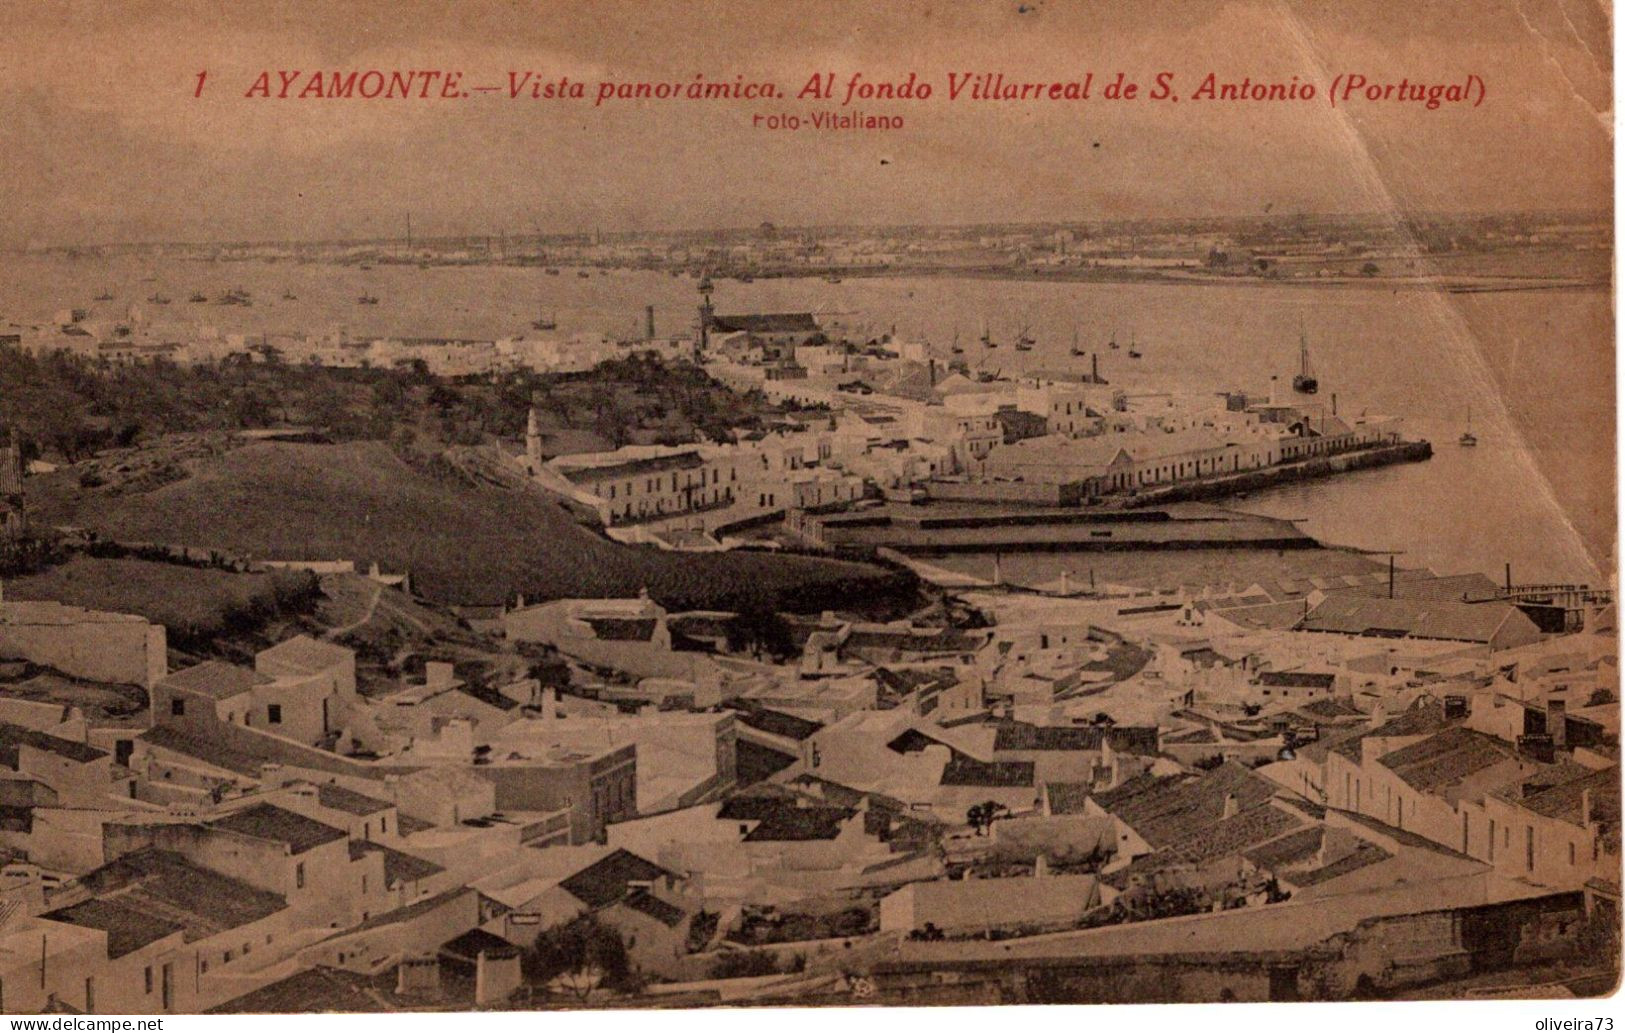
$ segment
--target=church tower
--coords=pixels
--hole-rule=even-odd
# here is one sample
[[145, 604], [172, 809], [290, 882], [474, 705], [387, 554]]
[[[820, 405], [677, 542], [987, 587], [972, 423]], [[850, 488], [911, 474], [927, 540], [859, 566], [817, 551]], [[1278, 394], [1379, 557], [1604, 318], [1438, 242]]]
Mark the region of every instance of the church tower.
[[705, 355], [709, 342], [709, 333], [713, 325], [715, 313], [711, 303], [711, 295], [714, 287], [708, 275], [703, 275], [698, 288], [701, 295], [701, 303], [699, 309], [699, 330], [698, 339], [701, 355]]

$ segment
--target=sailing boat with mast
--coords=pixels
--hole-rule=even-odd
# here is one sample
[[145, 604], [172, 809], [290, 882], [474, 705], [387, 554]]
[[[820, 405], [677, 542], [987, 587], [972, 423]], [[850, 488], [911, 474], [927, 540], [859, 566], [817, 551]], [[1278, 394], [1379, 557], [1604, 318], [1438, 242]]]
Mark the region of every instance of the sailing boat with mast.
[[991, 337], [990, 328], [984, 320], [984, 329], [980, 339], [985, 351], [997, 348], [998, 344]]
[[1035, 343], [1035, 339], [1031, 336], [1029, 327], [1024, 324], [1018, 332], [1014, 347], [1018, 351], [1031, 351]]
[[1143, 353], [1138, 349], [1134, 333], [1131, 329], [1130, 345], [1128, 351], [1129, 358], [1133, 359], [1137, 359], [1141, 358]]
[[1314, 394], [1318, 392], [1318, 381], [1311, 368], [1305, 332], [1300, 328], [1300, 369], [1293, 379], [1293, 389], [1299, 393]]
[[1471, 411], [1470, 405], [1467, 410], [1467, 420], [1466, 429], [1458, 440], [1461, 447], [1476, 447], [1478, 440], [1472, 430]]
[[1080, 348], [1078, 331], [1074, 325], [1072, 343], [1069, 354], [1073, 357], [1084, 357], [1087, 353]]

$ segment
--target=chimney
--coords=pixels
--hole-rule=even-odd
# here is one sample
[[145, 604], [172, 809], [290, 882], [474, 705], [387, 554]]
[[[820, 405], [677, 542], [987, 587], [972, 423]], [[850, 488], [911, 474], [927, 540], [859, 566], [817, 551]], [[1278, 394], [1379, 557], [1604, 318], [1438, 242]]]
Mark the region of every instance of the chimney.
[[1091, 383], [1100, 383], [1098, 371], [1098, 352], [1091, 354]]
[[645, 323], [646, 339], [653, 341], [656, 335], [655, 329], [654, 310], [654, 305], [647, 305], [645, 308]]
[[1324, 868], [1339, 861], [1353, 853], [1359, 847], [1355, 837], [1346, 827], [1327, 825], [1322, 828], [1321, 842], [1317, 854], [1317, 867]]
[[1337, 414], [1337, 394], [1333, 393], [1331, 396], [1331, 411], [1334, 418]]
[[1239, 813], [1239, 806], [1236, 797], [1234, 793], [1227, 793], [1224, 799], [1223, 809], [1221, 820], [1232, 818]]
[[398, 965], [396, 994], [401, 995], [423, 995], [438, 996], [440, 991], [439, 962], [434, 956], [408, 956], [401, 959]]
[[1512, 578], [1511, 565], [1508, 561], [1505, 565], [1505, 588], [1509, 594], [1512, 590], [1513, 585]]

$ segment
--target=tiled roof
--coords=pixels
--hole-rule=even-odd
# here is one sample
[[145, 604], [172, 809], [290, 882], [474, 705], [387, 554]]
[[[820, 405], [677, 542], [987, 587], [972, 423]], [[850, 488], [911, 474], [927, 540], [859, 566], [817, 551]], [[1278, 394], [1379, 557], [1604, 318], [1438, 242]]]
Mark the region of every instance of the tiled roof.
[[1322, 689], [1331, 689], [1335, 684], [1336, 674], [1296, 671], [1266, 671], [1259, 675], [1258, 684], [1262, 686]]
[[652, 881], [673, 876], [671, 872], [624, 849], [617, 850], [559, 883], [562, 888], [588, 905], [595, 908], [606, 906], [627, 896], [630, 883]]
[[1505, 623], [1529, 623], [1529, 619], [1514, 607], [1504, 603], [1464, 603], [1457, 600], [1419, 600], [1339, 594], [1328, 596], [1299, 622], [1300, 630], [1362, 635], [1392, 636], [1479, 643], [1488, 643]]
[[610, 618], [584, 618], [591, 627], [597, 639], [605, 641], [651, 641], [658, 623], [654, 618], [643, 619]]
[[1032, 762], [1012, 761], [982, 762], [961, 754], [955, 754], [944, 768], [940, 782], [944, 786], [1018, 787], [1035, 785], [1034, 773], [1035, 767]]
[[1312, 826], [1247, 851], [1245, 857], [1260, 868], [1297, 887], [1307, 887], [1323, 883], [1376, 863], [1391, 859], [1393, 855], [1375, 844], [1358, 838], [1346, 853], [1325, 865], [1319, 865], [1320, 852], [1327, 830], [1320, 826]]
[[164, 685], [224, 700], [247, 692], [258, 686], [268, 684], [273, 680], [252, 670], [220, 661], [208, 661], [170, 675], [162, 681]]
[[1158, 730], [1154, 727], [1038, 726], [1017, 722], [998, 725], [994, 745], [994, 751], [1099, 751], [1107, 741], [1114, 751], [1145, 755], [1155, 754], [1158, 750]]
[[1410, 708], [1375, 728], [1337, 740], [1331, 747], [1332, 751], [1350, 760], [1357, 760], [1361, 754], [1360, 740], [1368, 736], [1376, 738], [1394, 738], [1430, 735], [1460, 722], [1445, 718], [1442, 706], [1437, 704], [1425, 704]]
[[796, 791], [783, 785], [775, 783], [764, 783], [735, 794], [724, 800], [717, 815], [720, 820], [759, 820], [781, 807], [793, 806], [799, 795]]
[[1044, 785], [1050, 813], [1056, 815], [1084, 814], [1085, 805], [1090, 796], [1091, 784], [1082, 782], [1051, 782]]
[[317, 786], [318, 800], [322, 806], [357, 816], [369, 816], [394, 807], [393, 803], [375, 798], [333, 783], [322, 783]]
[[81, 877], [79, 883], [96, 897], [50, 913], [43, 917], [104, 930], [109, 933], [109, 954], [115, 958], [181, 929], [188, 943], [261, 920], [287, 907], [282, 897], [190, 863], [181, 854], [149, 849], [128, 854]]
[[802, 806], [790, 802], [764, 814], [757, 825], [744, 838], [744, 842], [787, 842], [833, 840], [839, 835], [846, 822], [856, 814], [854, 810], [840, 807]]
[[1113, 873], [1106, 881], [1120, 888], [1136, 875], [1183, 865], [1199, 865], [1242, 853], [1304, 827], [1305, 819], [1273, 806], [1253, 806], [1245, 809], [1230, 817], [1189, 827], [1181, 837], [1149, 854], [1137, 858], [1127, 866]]
[[360, 1013], [378, 1012], [379, 1000], [362, 975], [325, 967], [303, 970], [208, 1010], [212, 1014]]
[[1309, 887], [1333, 880], [1365, 867], [1391, 859], [1393, 855], [1375, 844], [1362, 841], [1349, 853], [1327, 865], [1307, 871], [1290, 873], [1290, 882], [1299, 887]]
[[1108, 812], [1133, 829], [1153, 848], [1176, 843], [1196, 831], [1209, 828], [1222, 818], [1227, 797], [1233, 795], [1238, 810], [1243, 812], [1266, 803], [1276, 792], [1275, 784], [1234, 762], [1227, 762], [1213, 770], [1195, 778], [1168, 778], [1109, 807]]
[[348, 838], [344, 831], [276, 806], [262, 803], [207, 822], [206, 826], [288, 845], [293, 854], [303, 853], [317, 846]]
[[[1480, 573], [1435, 577], [1420, 576], [1396, 578], [1393, 590], [1395, 598], [1418, 600], [1437, 600], [1486, 599], [1495, 597], [1499, 586], [1491, 579]], [[1370, 596], [1386, 596], [1390, 588], [1384, 580], [1374, 583], [1369, 581], [1351, 586], [1337, 586], [1326, 589], [1329, 594], [1356, 594]]]
[[233, 749], [221, 742], [196, 736], [188, 735], [168, 726], [157, 726], [142, 733], [137, 739], [149, 745], [200, 760], [214, 767], [256, 779], [261, 775], [263, 761], [259, 758]]
[[1310, 717], [1325, 719], [1351, 718], [1361, 716], [1362, 712], [1348, 703], [1334, 699], [1318, 699], [1298, 707], [1298, 712]]
[[1113, 788], [1090, 794], [1096, 803], [1109, 812], [1114, 808], [1125, 805], [1128, 801], [1140, 795], [1158, 790], [1163, 782], [1171, 780], [1187, 780], [1191, 776], [1181, 775], [1164, 778], [1147, 772], [1133, 776]]
[[1444, 730], [1423, 740], [1385, 754], [1380, 759], [1380, 763], [1391, 770], [1413, 788], [1426, 792], [1456, 784], [1475, 773], [1494, 766], [1514, 757], [1517, 753], [1512, 746], [1491, 736], [1462, 727], [1455, 727]]
[[109, 959], [115, 959], [181, 930], [184, 926], [121, 902], [93, 898], [88, 900], [44, 914], [43, 918], [101, 931], [107, 933], [107, 951]]
[[521, 951], [518, 946], [496, 934], [483, 929], [476, 928], [462, 934], [440, 945], [440, 953], [457, 960], [473, 962], [482, 953], [495, 956], [510, 957], [515, 956]]
[[641, 913], [673, 929], [681, 924], [687, 913], [679, 907], [658, 898], [644, 890], [640, 889], [633, 892], [622, 901], [623, 905]]
[[822, 723], [801, 718], [765, 707], [754, 707], [739, 701], [734, 701], [728, 705], [740, 711], [739, 719], [743, 724], [763, 732], [802, 742], [824, 727]]
[[0, 765], [16, 771], [19, 760], [20, 747], [24, 746], [50, 753], [76, 763], [89, 763], [108, 756], [106, 752], [88, 745], [48, 734], [14, 724], [0, 724]]
[[369, 841], [352, 841], [348, 844], [350, 860], [355, 861], [372, 852], [383, 854], [386, 883], [390, 886], [417, 881], [445, 871], [442, 867], [431, 861]]
[[[1620, 767], [1614, 766], [1589, 773], [1524, 797], [1519, 803], [1524, 808], [1547, 817], [1557, 818], [1577, 824], [1588, 821], [1620, 822]], [[1581, 816], [1581, 799], [1586, 792], [1590, 792], [1592, 814]]]

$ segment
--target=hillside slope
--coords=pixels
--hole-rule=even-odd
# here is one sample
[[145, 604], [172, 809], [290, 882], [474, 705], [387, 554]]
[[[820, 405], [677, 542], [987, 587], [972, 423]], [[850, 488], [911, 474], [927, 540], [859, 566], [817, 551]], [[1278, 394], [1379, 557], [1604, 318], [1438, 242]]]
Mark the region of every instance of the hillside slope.
[[528, 599], [633, 595], [646, 586], [653, 597], [672, 608], [739, 608], [768, 605], [789, 609], [853, 608], [869, 598], [883, 604], [911, 594], [909, 578], [879, 567], [814, 558], [763, 554], [678, 554], [619, 545], [581, 526], [545, 492], [429, 475], [406, 463], [380, 442], [355, 442], [333, 445], [264, 442], [185, 461], [186, 476], [146, 491], [123, 491], [112, 485], [84, 488], [72, 471], [29, 481], [31, 507], [36, 520], [91, 529], [115, 539], [205, 546], [262, 559], [343, 559], [411, 572], [418, 592], [444, 604], [490, 604], [520, 592]]

